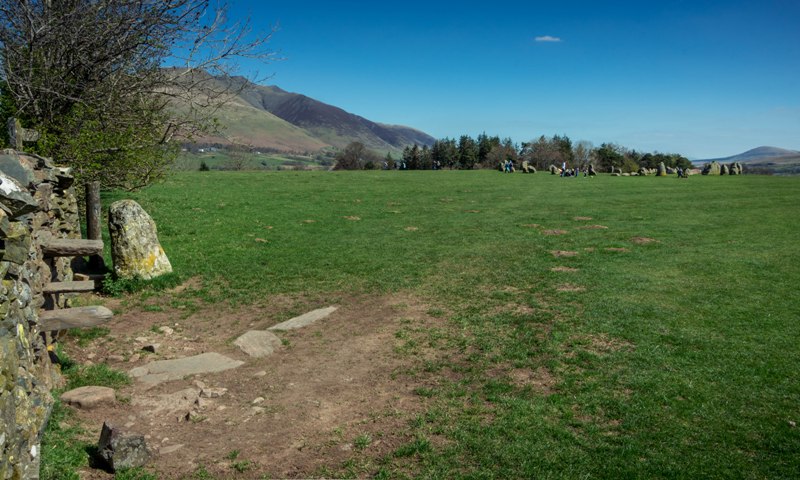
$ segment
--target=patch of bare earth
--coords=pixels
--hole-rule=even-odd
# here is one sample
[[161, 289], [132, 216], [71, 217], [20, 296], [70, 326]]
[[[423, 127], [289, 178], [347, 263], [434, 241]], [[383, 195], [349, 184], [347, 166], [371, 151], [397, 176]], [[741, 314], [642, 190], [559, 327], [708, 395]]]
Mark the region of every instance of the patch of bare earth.
[[[353, 455], [353, 441], [358, 437], [371, 439], [364, 451], [377, 459], [411, 440], [405, 433], [409, 420], [422, 410], [425, 399], [414, 393], [420, 380], [403, 375], [417, 362], [417, 356], [398, 351], [397, 330], [411, 323], [424, 331], [446, 321], [427, 316], [428, 307], [410, 296], [396, 296], [339, 298], [337, 311], [317, 323], [301, 329], [277, 333], [284, 345], [274, 354], [261, 358], [249, 358], [230, 342], [247, 330], [262, 330], [287, 319], [289, 312], [303, 312], [326, 305], [311, 305], [313, 299], [268, 298], [263, 305], [234, 310], [218, 305], [181, 320], [179, 311], [150, 312], [135, 310], [117, 315], [108, 325], [112, 333], [82, 349], [70, 344], [70, 356], [81, 362], [106, 360], [112, 368], [126, 371], [154, 360], [183, 357], [213, 351], [246, 363], [238, 368], [220, 373], [197, 375], [149, 388], [138, 382], [117, 391], [118, 404], [77, 413], [95, 442], [104, 420], [145, 435], [152, 449], [164, 452], [151, 463], [159, 478], [186, 478], [201, 465], [216, 478], [310, 477], [323, 466], [336, 468]], [[139, 336], [160, 344], [155, 354], [141, 354]], [[227, 455], [238, 450], [237, 462], [249, 462], [244, 474], [233, 469]], [[102, 470], [86, 470], [81, 478], [112, 478]], [[227, 389], [222, 396], [197, 399], [202, 388], [216, 392]], [[156, 326], [170, 326], [166, 333]]]
[[531, 368], [517, 368], [506, 365], [502, 365], [487, 371], [486, 375], [493, 378], [506, 378], [514, 385], [519, 388], [531, 387], [532, 390], [543, 395], [549, 395], [554, 393], [557, 382], [556, 378], [547, 367], [541, 366], [535, 369]]
[[655, 239], [646, 237], [635, 237], [631, 238], [631, 243], [642, 245], [653, 243], [659, 243], [659, 241]]
[[533, 223], [531, 224], [523, 224], [522, 227], [529, 228], [538, 228], [541, 226], [538, 224]]
[[579, 270], [580, 269], [570, 267], [562, 266], [557, 266], [550, 269], [553, 272], [564, 272], [569, 273], [578, 272]]
[[617, 252], [624, 253], [629, 252], [631, 251], [627, 248], [623, 247], [609, 247], [604, 249], [607, 251], [612, 252]]
[[556, 287], [556, 290], [560, 292], [581, 292], [585, 291], [585, 288], [583, 287], [571, 284], [563, 284]]
[[549, 229], [543, 231], [543, 234], [548, 235], [564, 235], [568, 233], [569, 232], [565, 230], [555, 229]]
[[608, 229], [608, 227], [603, 225], [585, 225], [587, 226], [582, 226], [577, 228], [588, 230], [607, 229]]
[[552, 255], [558, 258], [561, 257], [573, 257], [578, 255], [578, 252], [574, 251], [555, 250], [550, 252]]
[[576, 221], [588, 221], [593, 219], [592, 217], [584, 216], [578, 216], [574, 217], [575, 222]]

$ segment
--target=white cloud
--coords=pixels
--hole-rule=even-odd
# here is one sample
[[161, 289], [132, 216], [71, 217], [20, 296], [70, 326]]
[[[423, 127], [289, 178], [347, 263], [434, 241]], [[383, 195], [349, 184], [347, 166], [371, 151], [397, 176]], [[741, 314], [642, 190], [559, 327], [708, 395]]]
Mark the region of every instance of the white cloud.
[[542, 42], [557, 43], [562, 42], [561, 38], [548, 35], [543, 35], [545, 36], [538, 36], [533, 39], [537, 42]]

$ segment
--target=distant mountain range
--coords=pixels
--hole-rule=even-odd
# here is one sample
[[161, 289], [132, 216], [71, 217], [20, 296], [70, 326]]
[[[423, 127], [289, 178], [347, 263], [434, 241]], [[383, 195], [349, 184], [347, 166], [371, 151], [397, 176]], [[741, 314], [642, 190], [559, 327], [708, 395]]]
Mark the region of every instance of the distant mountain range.
[[746, 165], [753, 166], [780, 166], [785, 165], [800, 164], [800, 151], [790, 150], [775, 147], [765, 146], [761, 146], [736, 155], [728, 157], [700, 160], [694, 160], [692, 163], [700, 165], [714, 161], [725, 163], [739, 162]]
[[224, 129], [224, 137], [205, 137], [203, 141], [223, 144], [236, 143], [262, 149], [296, 153], [317, 151], [326, 147], [342, 148], [354, 141], [359, 141], [369, 148], [381, 152], [398, 152], [410, 145], [431, 145], [436, 141], [433, 137], [421, 131], [409, 127], [377, 123], [339, 108], [300, 94], [287, 92], [276, 86], [265, 86], [254, 84], [241, 76], [228, 79], [215, 79], [223, 87], [230, 87], [239, 93], [226, 105], [219, 110], [216, 115]]

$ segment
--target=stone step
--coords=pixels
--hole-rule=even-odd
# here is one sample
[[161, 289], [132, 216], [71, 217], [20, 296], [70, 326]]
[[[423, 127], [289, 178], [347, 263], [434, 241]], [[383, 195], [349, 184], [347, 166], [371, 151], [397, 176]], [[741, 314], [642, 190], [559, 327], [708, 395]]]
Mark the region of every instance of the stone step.
[[80, 307], [56, 310], [42, 311], [39, 316], [42, 331], [52, 331], [63, 330], [73, 328], [86, 328], [96, 326], [106, 322], [113, 318], [113, 312], [107, 308], [102, 306], [89, 306], [85, 307]]
[[68, 293], [85, 292], [90, 292], [95, 290], [95, 282], [91, 280], [86, 280], [84, 281], [53, 282], [43, 287], [43, 293], [48, 294]]
[[42, 245], [42, 249], [44, 257], [69, 257], [91, 255], [102, 255], [104, 246], [102, 240], [72, 239], [59, 239], [53, 238]]

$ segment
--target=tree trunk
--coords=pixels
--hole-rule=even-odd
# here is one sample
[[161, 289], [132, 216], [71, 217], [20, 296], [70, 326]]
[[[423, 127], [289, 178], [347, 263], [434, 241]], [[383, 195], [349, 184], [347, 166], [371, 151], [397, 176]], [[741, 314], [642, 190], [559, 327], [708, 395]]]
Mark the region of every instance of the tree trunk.
[[[100, 184], [99, 180], [85, 183], [86, 217], [87, 239], [92, 240], [102, 240], [101, 225], [101, 213]], [[89, 266], [91, 270], [98, 271], [102, 271], [106, 269], [102, 255], [91, 255], [89, 261]]]

